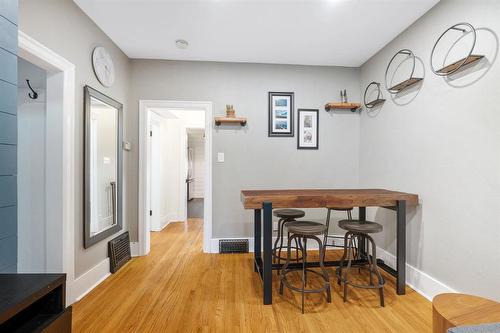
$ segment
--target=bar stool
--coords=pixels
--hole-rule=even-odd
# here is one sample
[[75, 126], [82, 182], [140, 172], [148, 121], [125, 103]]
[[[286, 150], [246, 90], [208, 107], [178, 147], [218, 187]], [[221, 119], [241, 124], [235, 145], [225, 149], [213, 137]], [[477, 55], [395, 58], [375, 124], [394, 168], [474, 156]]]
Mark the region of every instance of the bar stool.
[[[278, 222], [277, 237], [274, 244], [272, 251], [273, 257], [273, 263], [277, 260], [280, 265], [282, 260], [286, 260], [286, 257], [282, 257], [281, 252], [283, 247], [284, 228], [287, 223], [294, 221], [297, 219], [305, 216], [305, 212], [301, 210], [295, 209], [278, 209], [273, 211], [273, 215], [279, 218]], [[303, 259], [299, 257], [299, 253], [300, 247], [296, 239], [294, 248], [296, 252], [296, 261]], [[279, 246], [277, 245], [279, 241]], [[279, 275], [279, 269], [278, 272]]]
[[[328, 234], [329, 230], [331, 214], [331, 211], [342, 211], [347, 213], [347, 218], [348, 220], [352, 220], [352, 213], [353, 207], [344, 208], [336, 207], [327, 207], [327, 214], [326, 223], [327, 229], [324, 236], [323, 245], [324, 249], [323, 254], [325, 257], [326, 253], [326, 248], [329, 247], [343, 248], [345, 246], [341, 245], [336, 245], [334, 241], [332, 245], [328, 244], [328, 239], [339, 239], [343, 240], [345, 238], [342, 236], [332, 236]], [[356, 250], [356, 255], [357, 257], [358, 253]]]
[[[340, 228], [347, 231], [344, 237], [344, 252], [336, 272], [338, 284], [344, 283], [343, 296], [344, 303], [347, 301], [347, 286], [350, 285], [357, 288], [372, 289], [379, 289], [380, 299], [380, 305], [384, 308], [384, 297], [383, 288], [385, 281], [379, 271], [377, 266], [376, 245], [373, 239], [369, 234], [381, 232], [384, 227], [380, 224], [375, 222], [356, 220], [341, 220], [338, 224]], [[354, 255], [354, 239], [357, 238], [358, 242], [363, 239], [368, 241], [366, 247], [370, 283], [367, 285], [355, 284], [349, 280], [349, 275]], [[373, 281], [373, 275], [377, 275], [377, 284], [375, 285]], [[348, 260], [346, 269], [344, 274], [344, 263], [347, 257]], [[371, 256], [370, 253], [370, 246], [371, 248]]]
[[[327, 302], [331, 304], [331, 291], [328, 273], [324, 266], [323, 257], [323, 244], [318, 236], [324, 234], [326, 230], [326, 225], [320, 223], [307, 221], [297, 221], [287, 223], [288, 232], [292, 235], [288, 238], [287, 255], [287, 259], [280, 276], [280, 287], [279, 292], [282, 296], [284, 286], [292, 290], [301, 292], [302, 296], [302, 313], [304, 313], [304, 298], [306, 293], [321, 293], [326, 290]], [[307, 268], [307, 240], [310, 239], [315, 240], [318, 244], [319, 252], [319, 263], [321, 271], [320, 272]], [[295, 239], [300, 239], [303, 247], [302, 250], [302, 268], [288, 268], [291, 257], [291, 242]], [[307, 279], [307, 272], [313, 273], [323, 278], [323, 287], [316, 289], [306, 289]], [[302, 270], [302, 284], [300, 288], [291, 285], [287, 279], [287, 274], [298, 270]]]

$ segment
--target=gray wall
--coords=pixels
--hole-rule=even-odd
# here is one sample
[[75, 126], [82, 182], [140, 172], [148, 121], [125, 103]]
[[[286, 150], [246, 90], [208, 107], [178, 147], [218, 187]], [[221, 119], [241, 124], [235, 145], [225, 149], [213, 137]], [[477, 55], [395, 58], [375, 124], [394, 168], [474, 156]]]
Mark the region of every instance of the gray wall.
[[[130, 61], [123, 53], [71, 0], [20, 0], [19, 5], [19, 26], [21, 30], [64, 57], [76, 66], [76, 116], [75, 153], [74, 157], [76, 162], [75, 197], [76, 209], [74, 221], [75, 225], [75, 276], [77, 277], [84, 273], [107, 257], [107, 242], [103, 241], [85, 250], [83, 246], [83, 160], [84, 119], [83, 104], [83, 87], [87, 84], [124, 104], [125, 124], [129, 121], [129, 102], [128, 98], [130, 77]], [[91, 62], [91, 55], [93, 48], [100, 45], [105, 46], [111, 54], [116, 68], [116, 81], [113, 87], [105, 88], [98, 82], [94, 74]], [[129, 215], [125, 210], [124, 219], [124, 229], [126, 230], [130, 218], [136, 225], [137, 214]], [[125, 184], [124, 190], [127, 191], [127, 173], [128, 165], [124, 164]], [[127, 207], [129, 197], [125, 196], [124, 206]], [[127, 130], [123, 136], [127, 138]]]
[[[144, 60], [132, 60], [133, 87], [132, 92], [133, 101], [126, 130], [136, 148], [138, 141], [138, 100], [144, 99], [213, 101], [215, 115], [222, 115], [226, 104], [233, 104], [238, 115], [248, 117], [247, 128], [231, 127], [209, 128], [213, 134], [213, 237], [244, 237], [253, 235], [252, 212], [243, 210], [240, 200], [240, 189], [358, 187], [359, 114], [344, 111], [330, 114], [324, 111], [324, 104], [329, 101], [338, 100], [340, 88], [346, 88], [352, 101], [360, 101], [360, 70], [351, 68], [200, 62]], [[319, 150], [296, 150], [297, 138], [271, 138], [267, 137], [268, 119], [268, 91], [291, 91], [295, 93], [295, 108], [316, 108], [320, 110], [320, 129]], [[137, 215], [138, 150], [134, 149], [128, 156], [129, 173], [128, 194], [130, 199], [127, 213]], [[326, 212], [319, 210], [307, 216], [324, 220]], [[217, 152], [225, 152], [225, 163], [217, 163]], [[137, 238], [137, 225], [129, 225], [133, 240]]]
[[[394, 100], [385, 93], [388, 100], [381, 109], [370, 114], [364, 112], [361, 118], [360, 183], [361, 187], [387, 187], [417, 193], [421, 199], [420, 208], [409, 210], [408, 233], [408, 263], [458, 291], [500, 299], [500, 249], [499, 206], [500, 170], [500, 111], [498, 102], [500, 67], [494, 56], [498, 50], [498, 40], [487, 29], [500, 32], [500, 1], [444, 0], [362, 66], [362, 88], [374, 79], [383, 83], [385, 67], [392, 55], [401, 48], [410, 48], [424, 61], [426, 78], [420, 89]], [[478, 28], [478, 44], [474, 53], [487, 55], [488, 60], [481, 69], [470, 70], [466, 76], [460, 75], [448, 81], [431, 73], [429, 66], [430, 53], [435, 40], [447, 27], [462, 21], [470, 22]], [[383, 221], [387, 230], [377, 243], [391, 252], [395, 252], [393, 213], [374, 209], [369, 212], [378, 221]], [[443, 59], [443, 53], [437, 52], [436, 60]]]
[[0, 0], [0, 273], [17, 272], [17, 182], [16, 178], [17, 172], [17, 48], [17, 17], [18, 7], [17, 0]]

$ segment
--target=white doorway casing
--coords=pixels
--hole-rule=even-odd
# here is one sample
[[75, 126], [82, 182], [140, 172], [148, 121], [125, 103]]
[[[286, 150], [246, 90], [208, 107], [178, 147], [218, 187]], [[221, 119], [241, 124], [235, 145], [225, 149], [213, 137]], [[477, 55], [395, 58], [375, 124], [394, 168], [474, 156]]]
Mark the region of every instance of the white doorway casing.
[[51, 130], [47, 131], [46, 142], [46, 152], [47, 164], [46, 181], [48, 185], [46, 189], [46, 213], [47, 227], [51, 232], [47, 241], [47, 253], [52, 254], [47, 257], [46, 266], [48, 272], [66, 272], [66, 303], [71, 305], [79, 294], [74, 289], [75, 276], [74, 271], [74, 254], [75, 188], [75, 158], [74, 154], [75, 142], [75, 68], [73, 64], [21, 31], [18, 31], [18, 56], [47, 71], [47, 83], [46, 94], [47, 111], [46, 126]]
[[175, 110], [184, 112], [197, 111], [204, 111], [205, 115], [205, 164], [204, 177], [205, 181], [204, 192], [203, 250], [206, 254], [210, 252], [210, 243], [212, 235], [212, 165], [211, 161], [212, 153], [212, 121], [213, 117], [212, 110], [212, 102], [185, 101], [143, 100], [139, 100], [139, 206], [138, 229], [138, 255], [147, 255], [150, 250], [150, 243], [149, 208], [150, 196], [148, 185], [150, 181], [150, 169], [148, 164], [150, 152], [148, 148], [149, 126], [151, 119], [152, 109], [164, 109]]

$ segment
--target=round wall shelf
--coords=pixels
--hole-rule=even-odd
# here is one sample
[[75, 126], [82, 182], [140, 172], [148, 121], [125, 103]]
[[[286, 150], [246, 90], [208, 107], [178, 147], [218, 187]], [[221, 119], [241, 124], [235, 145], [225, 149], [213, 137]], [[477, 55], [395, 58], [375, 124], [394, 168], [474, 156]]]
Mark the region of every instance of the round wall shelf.
[[[407, 88], [423, 80], [423, 78], [415, 77], [413, 76], [415, 71], [416, 61], [414, 53], [408, 49], [402, 49], [397, 52], [391, 59], [386, 68], [385, 75], [385, 86], [388, 92], [392, 94], [396, 94], [401, 92]], [[412, 63], [411, 72], [409, 78], [393, 86], [389, 87], [388, 82], [388, 73], [391, 65], [395, 59], [404, 55], [407, 59], [411, 59]]]
[[[431, 69], [433, 73], [439, 76], [447, 76], [457, 72], [464, 68], [464, 67], [472, 64], [485, 57], [482, 55], [474, 55], [473, 53], [476, 43], [477, 36], [475, 28], [471, 24], [466, 22], [461, 22], [463, 23], [458, 23], [450, 27], [443, 32], [437, 40], [432, 49], [430, 59]], [[451, 64], [447, 65], [440, 69], [436, 70], [433, 63], [434, 54], [437, 46], [443, 37], [448, 33], [454, 31], [458, 31], [462, 33], [460, 37], [456, 39], [457, 41], [461, 38], [466, 34], [472, 33], [473, 39], [472, 45], [469, 52], [468, 52], [467, 56]]]
[[[385, 102], [385, 99], [381, 98], [382, 96], [380, 85], [380, 83], [373, 81], [366, 88], [364, 94], [363, 101], [366, 108], [371, 109], [378, 105], [379, 105]], [[369, 102], [366, 101], [367, 93], [368, 91], [371, 86], [376, 86], [377, 88], [378, 93], [377, 94], [377, 98]]]

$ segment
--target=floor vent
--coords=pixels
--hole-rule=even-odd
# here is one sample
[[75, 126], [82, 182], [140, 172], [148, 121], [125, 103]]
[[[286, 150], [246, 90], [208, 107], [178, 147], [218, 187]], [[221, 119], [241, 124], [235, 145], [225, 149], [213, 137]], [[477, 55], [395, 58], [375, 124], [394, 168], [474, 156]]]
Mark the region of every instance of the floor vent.
[[248, 253], [249, 249], [248, 244], [248, 240], [246, 239], [225, 239], [223, 240], [219, 240], [219, 253]]
[[126, 232], [113, 239], [108, 243], [109, 247], [110, 269], [111, 273], [115, 273], [117, 271], [131, 259], [131, 254], [130, 245], [129, 234], [130, 233]]

